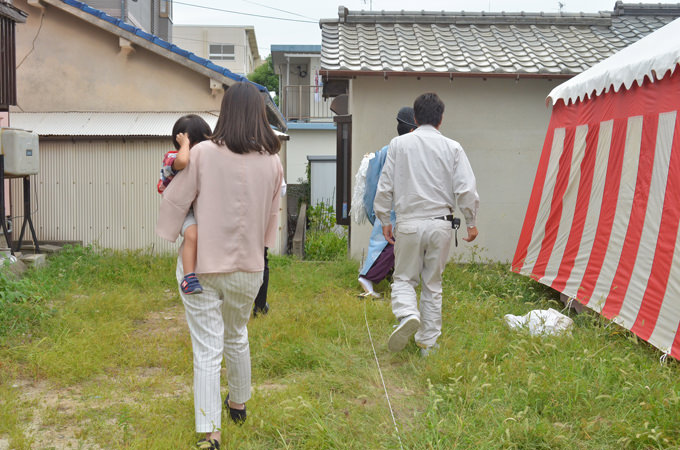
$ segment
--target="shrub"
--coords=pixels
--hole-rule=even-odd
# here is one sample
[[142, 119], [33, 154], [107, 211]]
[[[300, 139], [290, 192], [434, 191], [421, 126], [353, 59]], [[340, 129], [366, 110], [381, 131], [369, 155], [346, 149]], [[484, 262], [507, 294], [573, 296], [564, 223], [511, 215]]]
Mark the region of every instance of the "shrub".
[[311, 260], [319, 260], [323, 261], [336, 260], [345, 257], [347, 253], [347, 237], [345, 233], [341, 236], [332, 231], [323, 232], [317, 231], [312, 231], [307, 234], [305, 244], [305, 258]]

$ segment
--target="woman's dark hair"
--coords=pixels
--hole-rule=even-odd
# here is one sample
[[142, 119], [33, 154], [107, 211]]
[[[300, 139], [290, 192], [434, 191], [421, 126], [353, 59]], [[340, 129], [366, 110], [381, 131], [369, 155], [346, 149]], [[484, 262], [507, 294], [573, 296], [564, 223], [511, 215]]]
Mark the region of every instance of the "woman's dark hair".
[[413, 108], [416, 121], [420, 125], [428, 124], [437, 127], [441, 123], [445, 107], [443, 102], [436, 93], [431, 92], [422, 94], [415, 100]]
[[175, 122], [172, 132], [173, 143], [176, 149], [179, 150], [180, 146], [175, 137], [180, 133], [187, 133], [191, 146], [208, 139], [212, 133], [210, 127], [203, 118], [194, 114], [189, 114], [182, 117]]
[[226, 145], [234, 153], [242, 154], [255, 151], [276, 154], [280, 149], [281, 143], [267, 121], [265, 105], [260, 93], [254, 85], [245, 82], [241, 82], [230, 86], [225, 93], [222, 101], [220, 115], [211, 138], [214, 143]]

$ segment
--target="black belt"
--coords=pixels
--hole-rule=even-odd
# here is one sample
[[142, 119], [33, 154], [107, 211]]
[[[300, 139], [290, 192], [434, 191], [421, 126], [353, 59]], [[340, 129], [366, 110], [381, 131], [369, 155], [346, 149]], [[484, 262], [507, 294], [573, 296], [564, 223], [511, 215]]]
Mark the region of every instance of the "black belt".
[[453, 222], [454, 216], [452, 215], [448, 215], [444, 216], [440, 216], [432, 218], [435, 220], [446, 220], [452, 222]]
[[444, 220], [452, 222], [452, 227], [455, 231], [455, 244], [456, 248], [458, 246], [457, 231], [460, 226], [460, 219], [454, 219], [454, 215], [447, 215], [445, 216], [441, 216], [435, 217], [432, 219], [437, 220]]

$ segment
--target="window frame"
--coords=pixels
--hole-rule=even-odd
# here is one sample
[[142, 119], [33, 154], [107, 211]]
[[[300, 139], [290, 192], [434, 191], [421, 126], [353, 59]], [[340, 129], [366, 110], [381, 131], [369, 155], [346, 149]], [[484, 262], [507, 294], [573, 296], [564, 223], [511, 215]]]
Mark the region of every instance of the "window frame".
[[[209, 44], [208, 49], [208, 59], [216, 61], [236, 61], [236, 44]], [[232, 53], [228, 53], [224, 51], [224, 46], [232, 48]], [[220, 47], [221, 52], [213, 52], [213, 47]]]

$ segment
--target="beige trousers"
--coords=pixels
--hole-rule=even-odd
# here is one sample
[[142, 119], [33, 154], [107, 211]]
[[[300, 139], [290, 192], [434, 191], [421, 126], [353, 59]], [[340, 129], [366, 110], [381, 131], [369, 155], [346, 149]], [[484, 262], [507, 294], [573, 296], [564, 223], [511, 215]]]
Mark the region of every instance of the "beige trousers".
[[[225, 360], [230, 400], [236, 403], [244, 403], [251, 398], [251, 367], [247, 325], [253, 305], [254, 299], [262, 283], [263, 272], [235, 272], [215, 274], [198, 274], [199, 280], [203, 288], [203, 293], [187, 295], [180, 292], [184, 306], [192, 342], [193, 356], [195, 421], [197, 433], [211, 432], [221, 428], [222, 399], [220, 393], [220, 373], [223, 356]], [[177, 263], [176, 276], [179, 286], [184, 276], [181, 255]]]
[[[442, 280], [442, 273], [448, 260], [449, 251], [452, 235], [451, 222], [437, 219], [427, 219], [423, 220], [411, 220], [398, 223], [395, 230], [395, 262], [391, 298], [393, 312], [398, 319], [412, 314], [420, 319], [420, 327], [414, 336], [417, 344], [427, 347], [434, 345], [441, 334]], [[419, 306], [415, 288], [422, 282]]]

